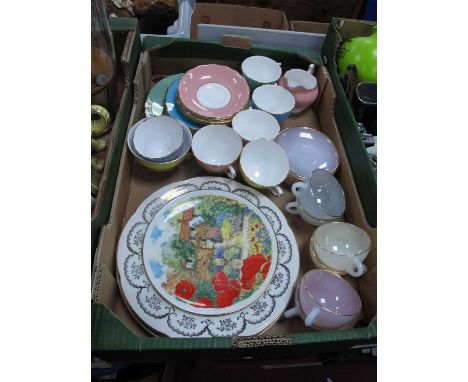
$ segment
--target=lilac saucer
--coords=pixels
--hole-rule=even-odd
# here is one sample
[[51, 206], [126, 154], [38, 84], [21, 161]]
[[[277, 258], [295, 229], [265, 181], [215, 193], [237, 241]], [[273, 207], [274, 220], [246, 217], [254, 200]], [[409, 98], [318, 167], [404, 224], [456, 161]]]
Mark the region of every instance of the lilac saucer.
[[303, 180], [312, 173], [315, 169], [324, 169], [334, 174], [338, 167], [339, 163], [339, 155], [336, 147], [329, 137], [315, 129], [304, 127], [285, 128], [274, 140], [286, 151], [289, 160], [291, 181]]

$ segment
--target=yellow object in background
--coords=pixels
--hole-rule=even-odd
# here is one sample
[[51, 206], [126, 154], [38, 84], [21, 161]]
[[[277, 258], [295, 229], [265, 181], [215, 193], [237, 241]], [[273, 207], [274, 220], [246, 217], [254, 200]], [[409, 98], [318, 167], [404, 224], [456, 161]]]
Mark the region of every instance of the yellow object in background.
[[110, 122], [111, 117], [109, 112], [104, 107], [97, 105], [91, 105], [91, 133], [93, 137], [99, 136], [104, 134], [109, 131], [111, 127]]

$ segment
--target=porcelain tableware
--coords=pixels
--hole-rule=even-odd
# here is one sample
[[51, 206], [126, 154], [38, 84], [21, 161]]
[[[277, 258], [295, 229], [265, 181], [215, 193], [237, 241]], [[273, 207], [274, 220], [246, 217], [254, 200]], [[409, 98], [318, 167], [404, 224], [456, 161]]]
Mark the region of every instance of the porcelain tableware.
[[170, 116], [176, 119], [183, 125], [187, 126], [193, 132], [195, 132], [205, 125], [195, 121], [186, 116], [179, 108], [177, 100], [177, 90], [180, 82], [180, 78], [174, 81], [169, 87], [167, 91], [165, 103], [167, 112]]
[[270, 114], [261, 110], [251, 109], [247, 109], [236, 114], [232, 121], [232, 127], [234, 131], [240, 135], [244, 142], [248, 142], [262, 138], [272, 140], [276, 137], [280, 130], [279, 122]]
[[262, 85], [276, 83], [282, 74], [281, 64], [265, 56], [251, 56], [244, 60], [241, 66], [242, 72], [248, 83], [250, 88], [252, 91], [256, 88]]
[[295, 99], [295, 107], [292, 111], [292, 113], [298, 113], [311, 106], [316, 100], [318, 98], [319, 92], [317, 80], [313, 73], [315, 66], [311, 64], [307, 71], [300, 69], [292, 69], [287, 71], [279, 80], [278, 85], [284, 88], [292, 93]]
[[339, 165], [339, 155], [336, 147], [329, 137], [317, 130], [307, 127], [295, 127], [282, 130], [274, 140], [284, 149], [288, 156], [290, 167], [290, 172], [287, 180], [291, 182], [301, 181], [310, 175], [315, 169], [325, 169], [334, 175]]
[[[151, 89], [147, 97], [145, 104], [145, 116], [148, 117], [163, 115], [164, 109], [165, 99], [167, 99], [168, 93], [171, 86], [183, 76], [183, 72], [178, 74], [170, 75], [158, 81]], [[169, 113], [173, 118], [178, 119], [173, 116]]]
[[292, 192], [297, 198], [299, 203], [304, 207], [308, 214], [316, 218], [326, 220], [341, 218], [344, 213], [346, 205], [344, 192], [341, 186], [334, 176], [326, 170], [317, 169], [312, 172], [310, 177], [306, 178], [304, 182], [297, 182], [292, 185]]
[[319, 226], [324, 224], [330, 221], [335, 221], [335, 219], [329, 220], [325, 220], [319, 219], [309, 214], [305, 209], [300, 202], [296, 200], [297, 201], [287, 203], [285, 206], [286, 211], [292, 214], [298, 215], [307, 223], [314, 226]]
[[246, 80], [236, 71], [226, 66], [211, 64], [207, 65], [200, 65], [188, 71], [180, 80], [178, 88], [178, 96], [182, 106], [189, 112], [200, 119], [209, 119], [214, 122], [225, 119], [232, 119], [234, 114], [244, 109], [248, 104], [250, 92]]
[[243, 149], [240, 158], [240, 169], [242, 176], [246, 183], [255, 188], [267, 188], [276, 196], [280, 196], [283, 192], [279, 184], [283, 182], [287, 176], [289, 169], [288, 159], [286, 154], [282, 148], [274, 142], [263, 138], [248, 143]]
[[284, 314], [287, 318], [295, 316], [300, 316], [304, 321], [305, 325], [320, 330], [340, 329], [352, 327], [357, 321], [360, 315], [362, 307], [361, 299], [355, 289], [348, 283], [338, 275], [332, 272], [321, 270], [311, 270], [305, 274], [296, 288], [295, 295], [295, 307], [286, 311]]
[[168, 171], [176, 167], [184, 161], [190, 149], [192, 140], [192, 135], [187, 126], [183, 126], [183, 142], [180, 148], [174, 153], [165, 159], [163, 160], [154, 160], [141, 156], [135, 149], [133, 142], [134, 133], [139, 124], [140, 124], [146, 120], [144, 119], [135, 124], [129, 131], [127, 138], [127, 145], [130, 151], [138, 162], [143, 166], [153, 171], [160, 172]]
[[324, 264], [316, 254], [314, 248], [312, 240], [309, 243], [309, 252], [312, 262], [316, 267], [316, 268], [333, 272], [341, 276], [343, 276], [347, 275], [347, 272], [343, 271], [338, 271], [330, 268]]
[[299, 254], [295, 238], [284, 216], [274, 203], [259, 192], [232, 180], [213, 177], [198, 177], [170, 184], [156, 191], [143, 201], [125, 225], [119, 240], [116, 259], [118, 276], [117, 280], [125, 303], [144, 328], [153, 333], [162, 333], [172, 337], [220, 337], [249, 336], [261, 333], [270, 327], [282, 314], [289, 302], [299, 270]]
[[234, 162], [236, 162], [240, 155], [242, 150], [242, 141], [239, 135], [230, 128], [220, 125], [209, 125], [202, 128], [194, 134], [192, 142], [192, 151], [197, 161], [203, 168], [209, 172], [220, 174], [225, 173], [231, 179], [236, 178], [236, 172], [233, 166]]
[[367, 269], [363, 262], [369, 253], [371, 248], [371, 240], [368, 234], [362, 229], [352, 224], [343, 222], [331, 222], [323, 225], [317, 228], [313, 233], [311, 241], [315, 253], [321, 261], [324, 264], [332, 270], [343, 271], [354, 277], [358, 277], [365, 273]]
[[287, 90], [277, 85], [262, 85], [254, 90], [252, 96], [252, 100], [254, 108], [260, 109], [271, 114], [280, 122], [284, 121], [290, 114], [294, 107], [295, 103], [294, 96]]
[[147, 118], [135, 128], [133, 136], [133, 146], [140, 155], [151, 160], [155, 159], [160, 160], [166, 159], [180, 148], [183, 142], [183, 126], [176, 120], [167, 116], [159, 116]]

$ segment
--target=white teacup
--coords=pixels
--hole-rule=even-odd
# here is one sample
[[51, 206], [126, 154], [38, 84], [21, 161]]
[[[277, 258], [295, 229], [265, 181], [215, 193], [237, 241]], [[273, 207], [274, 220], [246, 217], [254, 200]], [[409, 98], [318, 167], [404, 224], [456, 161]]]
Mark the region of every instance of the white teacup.
[[236, 172], [233, 165], [239, 157], [242, 151], [242, 141], [239, 135], [230, 128], [222, 125], [209, 125], [200, 129], [194, 134], [192, 142], [192, 151], [196, 159], [200, 166], [209, 172], [217, 174], [225, 173], [231, 179], [236, 178]]
[[273, 141], [261, 138], [247, 144], [242, 151], [240, 159], [240, 169], [242, 176], [246, 183], [255, 188], [267, 188], [276, 196], [280, 196], [283, 192], [279, 184], [285, 180], [289, 171], [289, 163], [288, 158], [284, 150], [277, 144]]
[[323, 225], [317, 228], [314, 232], [311, 239], [311, 244], [316, 254], [324, 265], [333, 270], [345, 272], [354, 277], [358, 277], [365, 273], [367, 269], [363, 262], [370, 252], [371, 246], [371, 240], [368, 234], [362, 229], [352, 224], [343, 222], [331, 222]]
[[244, 60], [241, 66], [242, 72], [248, 83], [250, 88], [252, 91], [256, 88], [262, 85], [276, 83], [279, 79], [282, 73], [281, 64], [276, 62], [270, 58], [265, 56], [251, 56]]
[[280, 126], [277, 120], [270, 114], [264, 111], [255, 109], [247, 109], [236, 114], [232, 121], [232, 127], [241, 137], [247, 143], [254, 140], [262, 138], [273, 140], [278, 134], [280, 130]]
[[341, 186], [334, 176], [328, 171], [321, 169], [315, 169], [311, 175], [302, 182], [297, 182], [292, 185], [292, 192], [298, 199], [308, 214], [320, 220], [329, 220], [338, 219], [342, 217], [344, 213], [346, 205], [344, 192]]
[[317, 227], [326, 223], [334, 221], [342, 221], [343, 219], [342, 217], [336, 218], [327, 218], [327, 220], [320, 219], [308, 214], [307, 212], [299, 201], [300, 200], [295, 200], [297, 201], [287, 203], [285, 207], [286, 211], [292, 214], [298, 215], [307, 223]]
[[288, 118], [295, 105], [295, 98], [289, 91], [277, 85], [262, 85], [254, 90], [252, 94], [252, 100], [254, 108], [260, 109], [271, 114], [276, 118], [278, 122], [281, 122]]

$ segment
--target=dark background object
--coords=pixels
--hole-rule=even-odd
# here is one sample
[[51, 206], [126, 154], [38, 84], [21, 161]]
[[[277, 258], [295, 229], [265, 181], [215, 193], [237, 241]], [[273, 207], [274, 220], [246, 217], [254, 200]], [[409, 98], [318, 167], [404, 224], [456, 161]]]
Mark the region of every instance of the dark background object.
[[355, 95], [353, 98], [353, 107], [356, 121], [361, 122], [364, 126], [367, 132], [375, 137], [377, 134], [377, 83], [368, 83], [362, 82], [357, 85], [355, 91]]
[[158, 2], [147, 9], [144, 14], [138, 14], [136, 11], [136, 15], [140, 22], [140, 27], [141, 33], [146, 34], [150, 34], [167, 35], [167, 28], [172, 25], [178, 19], [179, 15], [178, 10], [162, 2]]

